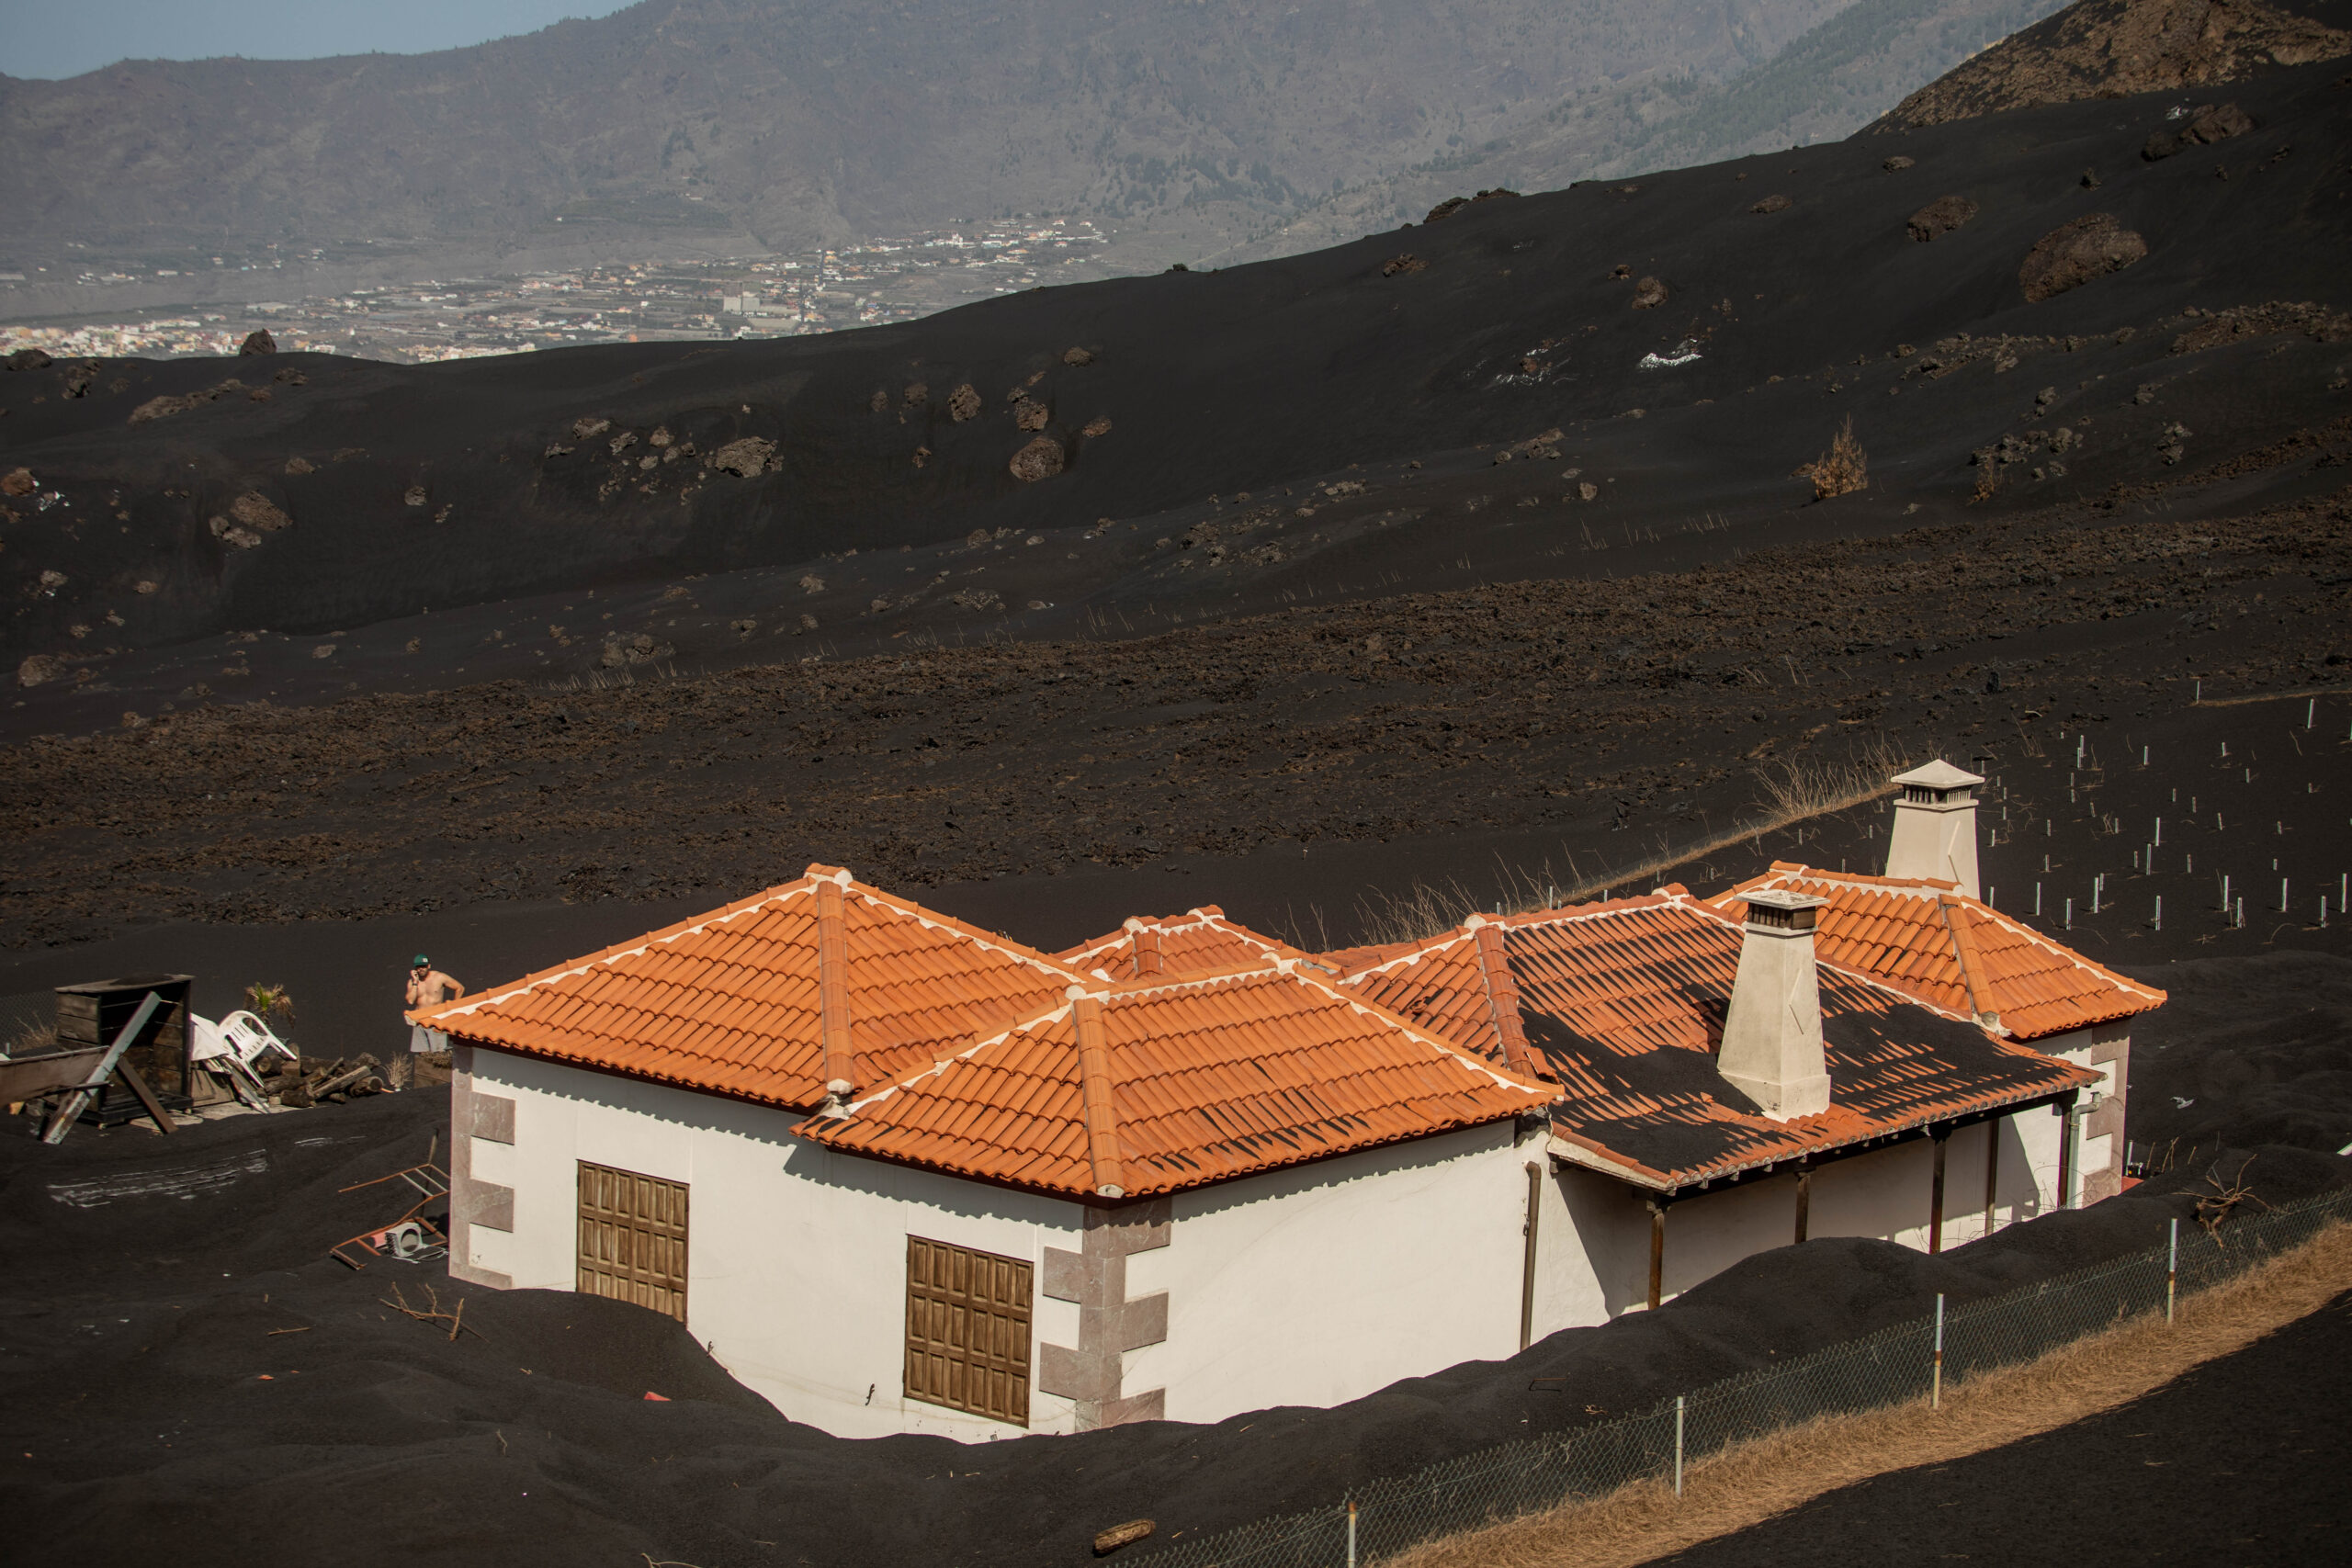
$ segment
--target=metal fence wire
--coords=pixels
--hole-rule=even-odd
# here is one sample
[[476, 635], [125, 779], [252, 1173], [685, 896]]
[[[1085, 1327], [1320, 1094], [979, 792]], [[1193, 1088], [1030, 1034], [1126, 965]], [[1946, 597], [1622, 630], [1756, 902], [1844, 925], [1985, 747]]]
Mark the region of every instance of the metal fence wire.
[[1641, 1413], [1545, 1437], [1521, 1439], [1438, 1463], [1408, 1476], [1374, 1481], [1335, 1505], [1259, 1521], [1152, 1553], [1153, 1568], [1358, 1568], [1448, 1535], [1514, 1520], [1649, 1479], [1679, 1481], [1683, 1467], [1736, 1444], [1826, 1416], [1856, 1414], [1933, 1397], [1938, 1384], [2030, 1359], [2135, 1316], [2165, 1312], [2175, 1294], [2183, 1300], [2297, 1247], [2331, 1224], [2352, 1218], [2352, 1189], [2233, 1220], [2211, 1234], [2190, 1224], [2165, 1245], [1950, 1308], [1776, 1365], [1734, 1375]]

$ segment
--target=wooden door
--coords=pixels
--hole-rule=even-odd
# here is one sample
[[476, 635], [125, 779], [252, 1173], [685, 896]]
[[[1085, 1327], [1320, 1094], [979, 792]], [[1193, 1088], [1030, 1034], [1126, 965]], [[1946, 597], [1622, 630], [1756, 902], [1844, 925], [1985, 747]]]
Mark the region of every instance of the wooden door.
[[578, 1164], [578, 1235], [577, 1291], [631, 1302], [685, 1320], [689, 1188], [683, 1184], [582, 1161]]
[[1032, 1265], [1028, 1262], [911, 1236], [908, 1240], [908, 1283], [905, 1391], [909, 1397], [1025, 1427], [1028, 1417], [1031, 1347]]

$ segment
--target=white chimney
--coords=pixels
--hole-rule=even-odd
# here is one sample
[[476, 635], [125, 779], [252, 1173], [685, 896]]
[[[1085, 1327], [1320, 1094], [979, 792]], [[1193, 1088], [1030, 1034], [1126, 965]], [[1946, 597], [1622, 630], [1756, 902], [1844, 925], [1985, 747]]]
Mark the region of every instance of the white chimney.
[[1932, 878], [1952, 882], [1968, 897], [1981, 897], [1977, 857], [1974, 787], [1985, 781], [1939, 759], [1892, 780], [1902, 791], [1896, 804], [1885, 872], [1887, 877]]
[[1759, 889], [1740, 895], [1748, 907], [1743, 942], [1724, 1024], [1718, 1066], [1724, 1079], [1756, 1101], [1769, 1118], [1784, 1121], [1825, 1111], [1830, 1104], [1831, 1081], [1826, 1072], [1815, 948], [1815, 911], [1828, 901], [1818, 897], [1774, 889]]

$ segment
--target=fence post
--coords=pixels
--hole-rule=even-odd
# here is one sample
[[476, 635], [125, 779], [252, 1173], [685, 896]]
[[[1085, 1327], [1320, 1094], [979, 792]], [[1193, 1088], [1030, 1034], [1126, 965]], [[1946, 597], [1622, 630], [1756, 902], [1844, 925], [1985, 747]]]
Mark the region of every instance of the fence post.
[[2168, 1325], [2174, 1321], [2177, 1272], [2178, 1220], [2176, 1216], [2169, 1223], [2168, 1258], [2165, 1310], [2165, 1319]]
[[1347, 1516], [1347, 1568], [1357, 1568], [1358, 1559], [1357, 1515], [1358, 1507], [1356, 1501], [1351, 1497], [1348, 1500]]
[[1931, 1375], [1931, 1409], [1940, 1409], [1940, 1391], [1943, 1358], [1944, 1321], [1944, 1293], [1939, 1292], [1936, 1297], [1933, 1360]]
[[1679, 1498], [1683, 1491], [1686, 1395], [1678, 1395], [1676, 1400], [1673, 1483], [1674, 1495]]

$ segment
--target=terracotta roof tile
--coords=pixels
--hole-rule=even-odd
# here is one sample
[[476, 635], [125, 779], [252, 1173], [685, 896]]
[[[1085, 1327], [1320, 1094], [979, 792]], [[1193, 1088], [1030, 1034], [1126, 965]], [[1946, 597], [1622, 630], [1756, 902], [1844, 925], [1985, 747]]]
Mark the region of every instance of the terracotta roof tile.
[[[1147, 1195], [1512, 1116], [1542, 1106], [1553, 1092], [1337, 987], [1328, 976], [1295, 960], [1268, 960], [1244, 969], [1114, 983], [1092, 980], [1049, 1010], [855, 1101], [845, 1117], [813, 1116], [797, 1130], [835, 1148], [1013, 1185], [1078, 1195]], [[1108, 1143], [1089, 1144], [1080, 998], [1099, 1006]], [[1053, 1090], [1017, 1141], [1005, 1143], [991, 1132], [995, 1116], [1042, 1083]], [[1106, 1161], [1116, 1161], [1118, 1194], [1100, 1179]]]
[[[1678, 890], [1642, 898], [1508, 917], [1500, 925], [1530, 1049], [1562, 1088], [1552, 1115], [1556, 1140], [1577, 1158], [1650, 1186], [1675, 1188], [1989, 1108], [2041, 1099], [2094, 1082], [2094, 1076], [1992, 1034], [1958, 1010], [1925, 1005], [1884, 983], [1824, 961], [1819, 980], [1833, 1104], [1823, 1113], [1782, 1122], [1766, 1117], [1717, 1074], [1713, 1055], [1743, 939], [1740, 921]], [[1459, 928], [1418, 944], [1373, 951], [1374, 963], [1342, 975], [1342, 987], [1395, 1007], [1401, 999], [1433, 1016], [1460, 1016], [1478, 980], [1462, 954], [1474, 947], [1475, 931]]]
[[469, 1042], [684, 1087], [804, 1110], [822, 1099], [824, 1061], [817, 887], [821, 880], [842, 888], [849, 1037], [857, 1084], [887, 1082], [1058, 1000], [1079, 973], [1040, 953], [849, 879], [846, 873], [814, 866], [801, 878], [637, 940], [412, 1016]]
[[1114, 981], [1166, 975], [1212, 972], [1257, 964], [1269, 955], [1296, 960], [1309, 955], [1227, 919], [1218, 906], [1207, 904], [1178, 916], [1130, 918], [1121, 929], [1057, 954], [1063, 963], [1087, 972], [1100, 971]]
[[[1791, 863], [1775, 863], [1769, 874], [1741, 884], [1711, 901], [1718, 909], [1732, 910], [1740, 893], [1761, 887], [1782, 888], [1824, 897], [1816, 939], [1821, 958], [1869, 975], [1933, 1005], [1960, 1012], [1988, 1011], [2009, 1036], [2021, 1041], [2043, 1039], [2089, 1025], [2115, 1021], [2162, 1006], [2166, 993], [2117, 974], [1941, 881], [1830, 873]], [[1972, 998], [1968, 970], [1977, 970], [1978, 993]]]

